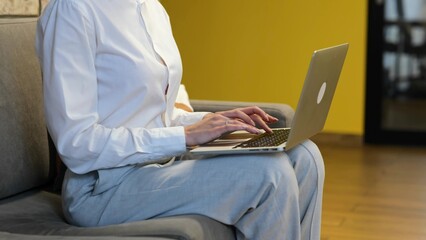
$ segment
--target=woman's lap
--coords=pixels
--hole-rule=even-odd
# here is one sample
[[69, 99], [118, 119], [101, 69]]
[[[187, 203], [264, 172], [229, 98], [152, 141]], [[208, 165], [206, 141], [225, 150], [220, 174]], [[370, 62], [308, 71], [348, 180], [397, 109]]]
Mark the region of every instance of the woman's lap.
[[[225, 156], [199, 160], [192, 160], [178, 161], [168, 167], [161, 167], [154, 165], [137, 169], [127, 176], [117, 189], [111, 199], [110, 206], [105, 210], [101, 220], [101, 224], [109, 224], [112, 218], [116, 221], [132, 221], [157, 217], [186, 214], [199, 214], [208, 216], [228, 224], [233, 224], [251, 207], [260, 201], [258, 194], [269, 183], [273, 184], [275, 178], [282, 176], [276, 176], [285, 172], [290, 175], [289, 179], [295, 179], [294, 174], [288, 160], [280, 153], [275, 157], [264, 155], [251, 155]], [[116, 208], [120, 208], [121, 219], [117, 219]], [[126, 206], [126, 211], [123, 211], [122, 206]], [[292, 185], [297, 185], [295, 180]]]
[[[298, 184], [299, 180], [295, 173], [295, 169], [298, 165], [321, 164], [312, 162], [304, 156], [311, 154], [310, 146], [308, 142], [306, 146], [300, 146], [288, 153], [224, 156], [198, 160], [190, 160], [178, 161], [168, 166], [153, 165], [141, 167], [133, 167], [120, 177], [116, 186], [96, 195], [86, 193], [87, 196], [81, 196], [84, 210], [68, 216], [78, 223], [80, 219], [94, 217], [90, 221], [78, 225], [104, 225], [141, 220], [158, 217], [187, 214], [199, 214], [208, 216], [227, 224], [234, 224], [248, 211], [263, 201], [263, 193], [268, 192], [268, 188], [276, 188], [280, 180], [286, 182], [286, 194], [298, 194], [299, 189]], [[99, 180], [92, 176], [88, 181], [95, 181], [84, 185], [88, 189], [99, 184]], [[310, 161], [307, 163], [298, 163], [298, 161]], [[315, 148], [313, 155], [317, 154]]]

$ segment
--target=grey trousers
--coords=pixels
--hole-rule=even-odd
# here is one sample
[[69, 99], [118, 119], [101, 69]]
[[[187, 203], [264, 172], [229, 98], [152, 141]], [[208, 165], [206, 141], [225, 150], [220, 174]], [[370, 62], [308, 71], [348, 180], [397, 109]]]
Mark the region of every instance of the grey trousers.
[[187, 214], [200, 214], [236, 227], [238, 239], [255, 239], [262, 240], [287, 239], [291, 240], [304, 239], [320, 239], [322, 196], [324, 176], [324, 165], [320, 152], [313, 142], [307, 141], [285, 153], [219, 156], [195, 160], [179, 160], [168, 166], [154, 164], [146, 166], [132, 166], [98, 171], [82, 175], [78, 175], [67, 171], [63, 187], [63, 201], [65, 216], [70, 223], [82, 226], [97, 226], [142, 220], [159, 217]]

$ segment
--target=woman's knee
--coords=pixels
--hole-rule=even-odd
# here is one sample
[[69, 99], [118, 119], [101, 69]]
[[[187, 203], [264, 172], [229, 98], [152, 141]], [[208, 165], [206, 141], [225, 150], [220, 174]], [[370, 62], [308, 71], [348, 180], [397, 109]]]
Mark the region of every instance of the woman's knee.
[[265, 154], [263, 161], [256, 168], [260, 177], [263, 179], [263, 184], [269, 185], [275, 189], [282, 188], [286, 188], [286, 192], [290, 194], [293, 192], [296, 196], [298, 192], [298, 185], [296, 175], [293, 167], [288, 158], [285, 154], [279, 153], [274, 154]]
[[289, 157], [292, 164], [297, 174], [302, 174], [317, 175], [319, 181], [324, 181], [325, 171], [324, 164], [321, 152], [320, 151], [316, 144], [309, 140], [307, 140], [288, 152]]

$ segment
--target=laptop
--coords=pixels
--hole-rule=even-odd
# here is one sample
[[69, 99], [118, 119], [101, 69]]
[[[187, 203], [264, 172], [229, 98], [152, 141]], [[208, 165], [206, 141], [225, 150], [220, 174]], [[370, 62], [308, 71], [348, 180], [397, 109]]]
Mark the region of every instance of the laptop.
[[259, 135], [253, 134], [243, 131], [238, 131], [227, 134], [215, 140], [205, 144], [193, 147], [189, 151], [193, 154], [212, 154], [216, 155], [225, 154], [264, 153], [285, 151], [290, 149], [321, 131], [324, 127], [329, 110], [346, 56], [349, 45], [347, 43], [314, 51], [310, 63], [304, 84], [290, 128], [274, 128], [272, 133], [264, 133]]

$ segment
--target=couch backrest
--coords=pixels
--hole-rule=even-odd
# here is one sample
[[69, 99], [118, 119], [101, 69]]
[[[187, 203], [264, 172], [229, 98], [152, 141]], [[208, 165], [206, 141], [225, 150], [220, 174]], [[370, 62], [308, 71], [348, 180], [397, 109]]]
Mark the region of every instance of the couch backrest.
[[42, 100], [42, 84], [40, 68], [35, 52], [34, 46], [36, 19], [0, 19], [0, 140], [0, 199], [45, 184], [49, 176], [49, 156], [48, 139], [44, 119]]

